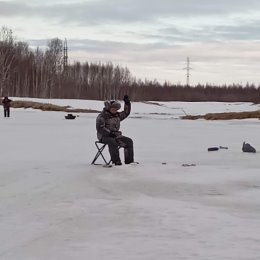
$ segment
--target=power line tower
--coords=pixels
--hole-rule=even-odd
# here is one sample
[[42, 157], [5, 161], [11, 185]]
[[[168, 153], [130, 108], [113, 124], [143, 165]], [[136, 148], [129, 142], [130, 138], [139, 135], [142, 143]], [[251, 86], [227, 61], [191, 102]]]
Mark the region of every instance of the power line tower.
[[66, 37], [64, 41], [63, 56], [63, 70], [66, 74], [67, 71], [68, 63], [68, 49], [67, 45], [67, 41]]
[[190, 71], [192, 68], [190, 66], [190, 61], [188, 56], [187, 58], [187, 64], [185, 68], [184, 68], [186, 71], [186, 78], [187, 76], [186, 81], [186, 85], [189, 86], [190, 84]]

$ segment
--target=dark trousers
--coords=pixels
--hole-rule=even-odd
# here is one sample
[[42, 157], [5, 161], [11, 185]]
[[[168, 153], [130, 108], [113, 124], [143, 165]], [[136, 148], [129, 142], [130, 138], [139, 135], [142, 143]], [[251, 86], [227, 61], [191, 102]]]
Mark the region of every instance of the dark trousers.
[[122, 161], [120, 159], [119, 148], [122, 147], [124, 148], [124, 154], [125, 164], [128, 164], [134, 161], [133, 142], [131, 138], [124, 136], [119, 136], [115, 138], [111, 137], [102, 137], [102, 140], [101, 140], [103, 143], [108, 145], [109, 149], [110, 156], [113, 163], [120, 161]]
[[4, 117], [10, 117], [10, 108], [4, 108]]

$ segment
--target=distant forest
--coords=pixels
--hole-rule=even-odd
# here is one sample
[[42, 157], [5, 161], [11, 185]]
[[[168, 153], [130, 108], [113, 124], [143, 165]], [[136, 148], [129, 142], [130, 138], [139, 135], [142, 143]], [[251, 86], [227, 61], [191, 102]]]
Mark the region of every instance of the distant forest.
[[110, 63], [91, 63], [87, 62], [83, 63], [77, 62], [73, 64], [68, 64], [64, 62], [66, 58], [64, 54], [64, 44], [62, 40], [56, 38], [49, 41], [45, 50], [39, 48], [33, 49], [29, 48], [28, 42], [15, 41], [12, 30], [3, 26], [0, 30], [0, 96], [34, 97], [37, 98], [59, 98], [82, 99], [104, 100], [109, 99], [122, 99], [123, 95], [127, 93], [133, 101], [212, 101], [235, 102], [249, 102], [260, 103], [260, 90], [259, 86], [251, 85], [244, 86], [235, 84], [226, 86], [200, 85], [193, 86], [181, 85], [175, 85], [167, 82], [161, 84], [155, 80], [153, 81], [136, 79], [136, 77], [132, 76], [128, 68]]

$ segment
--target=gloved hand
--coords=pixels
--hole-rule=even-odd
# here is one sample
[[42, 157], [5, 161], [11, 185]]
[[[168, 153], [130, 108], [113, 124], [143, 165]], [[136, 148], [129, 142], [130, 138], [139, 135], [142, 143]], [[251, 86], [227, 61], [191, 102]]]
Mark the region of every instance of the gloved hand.
[[115, 138], [117, 136], [115, 132], [111, 132], [109, 135], [109, 137]]
[[125, 95], [123, 99], [126, 104], [129, 104], [130, 103], [130, 99], [129, 99], [128, 95]]

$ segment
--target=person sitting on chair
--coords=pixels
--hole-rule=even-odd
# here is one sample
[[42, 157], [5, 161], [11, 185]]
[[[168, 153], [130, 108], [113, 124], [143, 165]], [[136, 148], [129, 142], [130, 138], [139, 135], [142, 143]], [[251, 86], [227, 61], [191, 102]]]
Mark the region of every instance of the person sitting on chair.
[[97, 116], [96, 123], [97, 137], [99, 141], [103, 143], [108, 145], [112, 163], [115, 165], [122, 165], [120, 158], [119, 150], [120, 146], [124, 148], [124, 154], [125, 164], [129, 164], [134, 162], [133, 142], [131, 138], [122, 135], [121, 131], [119, 131], [120, 127], [120, 122], [129, 116], [131, 109], [131, 104], [128, 96], [124, 95], [124, 110], [120, 112], [118, 110], [121, 108], [121, 104], [117, 100], [105, 101], [104, 104], [105, 106], [102, 112]]

